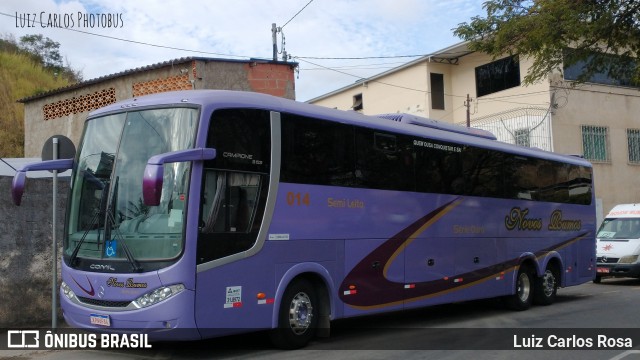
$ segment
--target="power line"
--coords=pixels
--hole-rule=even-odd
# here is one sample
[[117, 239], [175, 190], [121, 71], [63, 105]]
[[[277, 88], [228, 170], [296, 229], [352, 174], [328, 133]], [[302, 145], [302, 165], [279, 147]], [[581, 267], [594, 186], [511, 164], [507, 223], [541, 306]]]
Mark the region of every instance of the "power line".
[[[229, 54], [219, 53], [206, 51], [189, 49], [169, 46], [156, 44], [140, 41], [106, 35], [70, 28], [58, 28], [61, 29], [89, 35], [99, 37], [120, 41], [159, 48], [212, 55], [229, 57], [246, 58], [254, 58], [257, 56]], [[409, 58], [430, 56], [434, 54], [417, 54], [413, 55], [400, 55], [378, 56], [356, 57], [331, 57], [309, 56], [295, 56], [299, 59], [326, 60], [357, 60], [380, 59]], [[284, 25], [290, 22], [305, 8], [315, 0], [310, 1]], [[0, 12], [0, 14], [9, 17], [14, 17], [15, 15]], [[459, 53], [438, 53], [438, 55], [455, 55]], [[39, 21], [36, 21], [36, 23], [43, 24]], [[280, 30], [285, 27], [283, 25]]]
[[463, 51], [457, 52], [442, 52], [422, 54], [400, 55], [377, 56], [357, 57], [328, 57], [306, 56], [296, 56], [296, 58], [304, 59], [319, 60], [356, 60], [379, 59], [389, 59], [400, 58], [423, 57], [434, 57], [446, 55], [455, 56], [463, 56], [469, 52]]
[[358, 81], [364, 81], [382, 84], [388, 86], [413, 91], [425, 93], [430, 93], [425, 90], [412, 88], [399, 85], [392, 84], [383, 82], [378, 80], [372, 80], [365, 78], [352, 74], [339, 70], [331, 68], [315, 63], [311, 62], [307, 60], [300, 60], [302, 61], [318, 67], [325, 68], [325, 69], [340, 73], [347, 76], [354, 77], [358, 79]]
[[[358, 78], [357, 82], [369, 82], [412, 91], [421, 92], [429, 95], [432, 92], [425, 90], [412, 88], [400, 85], [393, 84], [374, 79], [366, 78], [343, 71], [338, 68], [331, 68], [306, 60], [295, 57], [301, 61], [318, 67], [327, 70], [335, 72], [352, 77]], [[517, 94], [483, 98], [476, 98], [476, 101], [488, 102], [492, 101], [515, 104], [519, 104], [532, 105], [528, 103], [520, 103], [501, 99], [508, 99], [518, 97], [524, 97], [536, 95], [546, 92], [544, 91], [533, 91], [533, 92]], [[461, 98], [466, 99], [468, 95], [443, 94], [446, 96], [450, 96], [456, 98]], [[547, 104], [538, 104], [542, 106]]]
[[296, 17], [308, 6], [315, 0], [311, 0], [300, 10], [291, 18], [282, 26], [279, 28], [282, 29]]
[[[430, 93], [429, 91], [407, 87], [399, 85], [387, 83], [377, 80], [368, 80], [362, 77], [342, 71], [336, 68], [332, 68], [315, 63], [304, 59], [324, 60], [356, 60], [379, 59], [407, 58], [412, 57], [424, 57], [436, 55], [436, 54], [422, 54], [418, 55], [402, 55], [380, 56], [358, 57], [322, 57], [296, 56], [295, 58], [323, 69], [340, 73], [348, 76], [357, 78], [362, 81], [367, 81], [389, 86], [417, 92]], [[156, 44], [122, 38], [106, 35], [70, 28], [61, 28], [61, 29], [94, 36], [141, 45], [167, 49], [228, 57], [247, 58], [255, 58], [255, 56], [228, 54], [182, 48]], [[541, 92], [527, 93], [480, 99], [484, 101], [496, 101], [509, 102], [500, 99], [520, 96], [524, 96], [536, 94]], [[311, 0], [284, 25], [289, 23], [309, 5], [315, 0]], [[467, 96], [446, 94], [444, 95], [455, 97], [464, 98]], [[0, 15], [10, 17], [15, 16], [0, 11]], [[455, 55], [460, 53], [438, 53], [437, 55]], [[596, 93], [600, 91], [581, 89], [574, 89], [576, 90], [587, 91]], [[626, 94], [621, 94], [625, 96], [638, 97], [638, 95]], [[308, 70], [321, 70], [319, 69], [305, 69]], [[39, 20], [35, 22], [42, 24]]]
[[321, 57], [299, 56], [295, 57], [301, 59], [324, 60], [355, 60], [378, 59], [386, 59], [401, 58], [420, 57], [429, 56], [424, 54], [420, 54], [418, 55], [402, 55], [380, 56], [358, 57]]

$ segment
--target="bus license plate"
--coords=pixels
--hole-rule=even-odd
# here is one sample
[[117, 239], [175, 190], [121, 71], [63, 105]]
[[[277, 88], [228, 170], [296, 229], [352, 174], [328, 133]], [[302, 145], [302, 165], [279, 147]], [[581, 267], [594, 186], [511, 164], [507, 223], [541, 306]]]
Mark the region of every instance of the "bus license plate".
[[90, 323], [93, 325], [97, 325], [110, 327], [111, 325], [110, 323], [110, 319], [109, 315], [91, 314], [90, 317]]
[[597, 267], [596, 272], [599, 273], [609, 273], [610, 271], [610, 269], [605, 267]]

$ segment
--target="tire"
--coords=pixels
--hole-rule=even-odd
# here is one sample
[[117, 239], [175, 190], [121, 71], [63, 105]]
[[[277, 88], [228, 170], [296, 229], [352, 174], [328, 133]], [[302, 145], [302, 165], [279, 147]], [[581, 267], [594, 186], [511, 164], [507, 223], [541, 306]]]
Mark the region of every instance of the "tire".
[[514, 294], [506, 297], [505, 301], [507, 306], [512, 309], [518, 311], [523, 311], [529, 309], [532, 305], [534, 285], [534, 277], [528, 267], [524, 266], [520, 266], [516, 280], [516, 290]]
[[593, 283], [598, 284], [600, 284], [602, 280], [601, 276], [599, 276], [595, 275], [597, 276], [593, 279]]
[[296, 349], [304, 347], [315, 335], [317, 329], [319, 304], [315, 290], [309, 281], [302, 279], [298, 279], [291, 283], [285, 291], [280, 305], [278, 317], [278, 327], [270, 332], [271, 342], [277, 347], [283, 349]]
[[551, 305], [555, 301], [558, 287], [559, 276], [557, 271], [555, 271], [555, 268], [547, 268], [542, 276], [537, 278], [536, 279], [534, 291], [534, 303], [541, 305]]

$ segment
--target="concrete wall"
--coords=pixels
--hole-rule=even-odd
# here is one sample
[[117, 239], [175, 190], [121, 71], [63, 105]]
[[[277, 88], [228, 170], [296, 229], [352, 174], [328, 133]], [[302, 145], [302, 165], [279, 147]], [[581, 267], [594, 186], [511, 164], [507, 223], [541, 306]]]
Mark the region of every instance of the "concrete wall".
[[[52, 233], [52, 179], [28, 179], [21, 207], [12, 204], [10, 192], [12, 177], [0, 177], [0, 240], [0, 328], [25, 327], [46, 327], [51, 325]], [[61, 247], [66, 201], [69, 183], [68, 179], [59, 178], [58, 185], [59, 190], [57, 208], [58, 212], [57, 239]], [[60, 261], [60, 246], [56, 261]], [[62, 313], [58, 310], [59, 318]]]
[[559, 82], [556, 89], [556, 98], [558, 105], [553, 118], [553, 132], [555, 151], [562, 153], [577, 154], [582, 154], [583, 150], [581, 126], [599, 126], [608, 128], [608, 152], [610, 160], [603, 162], [593, 162], [596, 197], [602, 199], [604, 215], [618, 203], [640, 203], [640, 187], [637, 182], [640, 177], [640, 164], [629, 163], [627, 135], [627, 129], [640, 129], [640, 97], [637, 89], [591, 84], [585, 84], [572, 88], [570, 84]]

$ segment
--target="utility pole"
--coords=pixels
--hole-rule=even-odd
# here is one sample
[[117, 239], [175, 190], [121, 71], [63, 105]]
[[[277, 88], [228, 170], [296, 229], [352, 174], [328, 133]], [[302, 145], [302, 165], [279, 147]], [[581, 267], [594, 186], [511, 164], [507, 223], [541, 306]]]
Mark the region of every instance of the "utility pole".
[[467, 94], [467, 98], [465, 102], [464, 101], [464, 106], [466, 106], [466, 124], [469, 129], [470, 125], [470, 108], [472, 100], [469, 94]]
[[272, 35], [273, 57], [273, 61], [278, 61], [278, 56], [277, 35], [278, 33], [282, 33], [282, 48], [281, 50], [283, 55], [282, 57], [282, 61], [287, 62], [288, 58], [288, 55], [285, 49], [284, 33], [282, 31], [282, 27], [277, 27], [275, 23], [272, 23], [272, 29], [271, 27]]
[[271, 27], [272, 35], [273, 57], [273, 61], [277, 61], [277, 56], [278, 52], [277, 45], [277, 27], [275, 23], [272, 23], [272, 29]]

